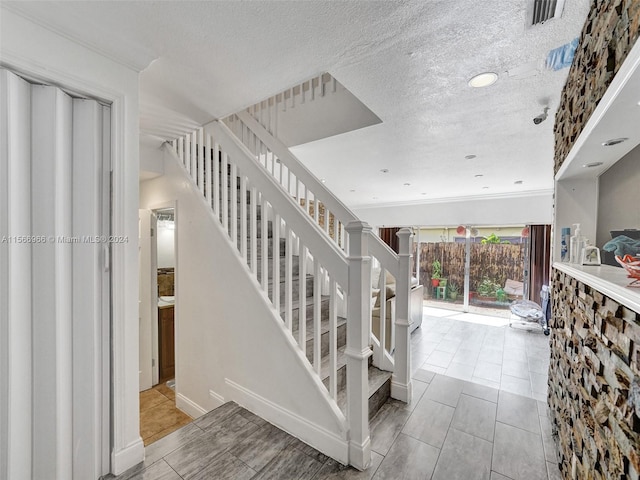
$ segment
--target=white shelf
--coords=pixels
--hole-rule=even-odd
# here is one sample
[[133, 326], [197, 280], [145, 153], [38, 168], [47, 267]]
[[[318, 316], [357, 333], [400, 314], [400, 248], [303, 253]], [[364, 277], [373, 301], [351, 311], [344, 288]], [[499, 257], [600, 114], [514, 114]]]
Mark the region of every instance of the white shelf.
[[592, 266], [579, 265], [560, 262], [554, 262], [553, 267], [586, 284], [630, 309], [636, 312], [640, 312], [640, 287], [627, 287], [632, 280], [627, 275], [626, 270], [608, 265]]

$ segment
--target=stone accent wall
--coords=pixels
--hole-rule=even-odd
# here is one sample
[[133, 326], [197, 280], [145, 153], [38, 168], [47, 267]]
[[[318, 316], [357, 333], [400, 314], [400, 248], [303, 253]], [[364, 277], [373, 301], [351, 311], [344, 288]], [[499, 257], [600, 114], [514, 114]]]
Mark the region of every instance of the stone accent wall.
[[640, 471], [640, 314], [625, 307], [572, 277], [554, 269], [552, 274], [553, 302], [553, 317], [550, 322], [551, 330], [551, 360], [549, 370], [549, 388], [548, 399], [552, 421], [558, 436], [560, 467], [564, 479], [637, 479]]
[[558, 171], [574, 143], [640, 34], [640, 0], [593, 0], [591, 9], [582, 31], [576, 53], [562, 95], [555, 121], [555, 159], [554, 174]]

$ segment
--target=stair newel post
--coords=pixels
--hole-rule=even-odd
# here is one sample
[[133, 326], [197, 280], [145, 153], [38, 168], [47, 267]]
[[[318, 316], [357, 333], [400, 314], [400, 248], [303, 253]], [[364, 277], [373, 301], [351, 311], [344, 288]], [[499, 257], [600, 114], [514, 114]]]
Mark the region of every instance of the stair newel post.
[[411, 320], [410, 309], [411, 244], [412, 232], [410, 228], [403, 228], [396, 233], [399, 239], [399, 276], [396, 280], [396, 305], [394, 371], [391, 383], [391, 397], [409, 403], [412, 396], [411, 370], [410, 325]]
[[371, 451], [368, 414], [368, 359], [372, 352], [370, 347], [371, 317], [371, 258], [369, 254], [368, 243], [372, 228], [367, 223], [359, 221], [351, 221], [346, 227], [349, 237], [349, 256], [347, 336], [347, 346], [345, 353], [347, 357], [347, 416], [350, 428], [349, 451], [350, 464], [361, 470], [367, 469], [371, 460]]

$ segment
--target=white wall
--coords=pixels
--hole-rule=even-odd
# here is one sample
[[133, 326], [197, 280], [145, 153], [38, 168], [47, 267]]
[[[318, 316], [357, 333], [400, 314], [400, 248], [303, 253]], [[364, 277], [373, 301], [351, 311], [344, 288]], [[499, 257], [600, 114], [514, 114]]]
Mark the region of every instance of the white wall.
[[211, 214], [201, 194], [197, 192], [178, 163], [167, 153], [157, 152], [165, 156], [164, 176], [142, 182], [140, 186], [140, 208], [149, 208], [175, 201], [176, 265], [176, 389], [178, 406], [192, 415], [199, 415], [219, 405], [221, 401], [234, 400], [294, 434], [317, 442], [318, 438], [303, 437], [313, 432], [331, 446], [326, 449], [333, 456], [347, 462], [344, 426], [326, 399], [325, 391], [302, 358], [302, 354], [254, 280], [249, 276], [247, 267], [232, 250], [233, 246]]
[[637, 146], [623, 158], [615, 164], [599, 178], [599, 194], [597, 232], [597, 243], [599, 247], [611, 239], [610, 231], [633, 228], [640, 229], [640, 187], [640, 146]]
[[598, 202], [598, 178], [587, 178], [585, 179], [569, 179], [556, 182], [556, 204], [563, 207], [555, 210], [554, 217], [552, 245], [552, 260], [557, 262], [561, 261], [561, 236], [562, 228], [567, 227], [571, 228], [571, 235], [575, 233], [574, 224], [580, 224], [582, 234], [593, 243], [596, 235], [596, 221]]
[[354, 213], [372, 226], [419, 226], [466, 225], [479, 226], [531, 224], [551, 224], [553, 214], [553, 197], [552, 192], [512, 197], [480, 197], [469, 199], [451, 200], [439, 203], [435, 202], [431, 203], [398, 205], [364, 208], [353, 208]]
[[[112, 244], [112, 271], [113, 335], [112, 339], [113, 357], [113, 429], [112, 472], [119, 473], [143, 460], [144, 448], [139, 432], [138, 389], [138, 311], [137, 232], [139, 123], [138, 118], [138, 74], [134, 71], [17, 14], [0, 3], [0, 59], [3, 65], [20, 72], [110, 102], [112, 107], [112, 155], [113, 163], [112, 228], [114, 234], [128, 236], [129, 243]], [[23, 448], [27, 456], [31, 450], [26, 444]], [[19, 405], [26, 410], [30, 405]], [[95, 419], [84, 419], [88, 422]]]
[[174, 247], [175, 243], [174, 241], [175, 225], [173, 222], [159, 221], [157, 225], [157, 268], [175, 268], [175, 252]]

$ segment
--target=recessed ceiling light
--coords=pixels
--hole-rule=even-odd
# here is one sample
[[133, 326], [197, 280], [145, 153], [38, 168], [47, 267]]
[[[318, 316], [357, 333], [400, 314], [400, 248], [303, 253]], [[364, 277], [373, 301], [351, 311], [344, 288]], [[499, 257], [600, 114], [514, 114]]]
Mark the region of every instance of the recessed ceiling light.
[[321, 181], [321, 183], [326, 183], [326, 179], [322, 178]]
[[518, 185], [523, 184], [523, 181], [521, 180], [516, 180], [518, 181], [514, 181], [514, 184]]
[[482, 189], [489, 189], [489, 187], [487, 186], [483, 186]]
[[421, 195], [427, 195], [427, 193], [426, 192], [422, 192]]
[[388, 173], [389, 171], [389, 169], [385, 168], [384, 168], [380, 170], [382, 173]]
[[484, 72], [473, 77], [469, 80], [468, 85], [474, 88], [481, 88], [489, 86], [493, 84], [497, 81], [498, 77], [497, 73], [491, 72]]
[[378, 197], [374, 197], [376, 196], [372, 197], [374, 200], [378, 199]]
[[584, 167], [582, 168], [592, 168], [597, 167], [603, 165], [603, 162], [592, 162], [590, 163], [581, 165]]
[[356, 191], [355, 189], [351, 189], [350, 192], [352, 192], [352, 193]]
[[403, 184], [405, 185], [403, 186], [410, 186], [411, 184], [407, 182]]
[[467, 155], [463, 158], [468, 159], [472, 159], [476, 158], [476, 155], [472, 154], [468, 154], [470, 155]]
[[629, 139], [625, 137], [620, 137], [622, 138], [617, 138], [608, 140], [602, 143], [603, 146], [611, 146], [619, 144], [624, 142]]
[[483, 174], [475, 174], [474, 177], [479, 178], [479, 177], [483, 177]]

